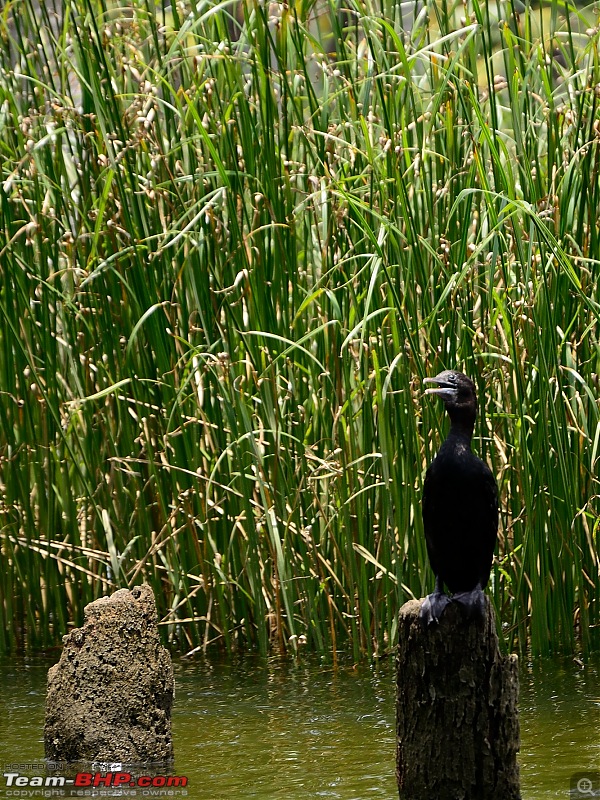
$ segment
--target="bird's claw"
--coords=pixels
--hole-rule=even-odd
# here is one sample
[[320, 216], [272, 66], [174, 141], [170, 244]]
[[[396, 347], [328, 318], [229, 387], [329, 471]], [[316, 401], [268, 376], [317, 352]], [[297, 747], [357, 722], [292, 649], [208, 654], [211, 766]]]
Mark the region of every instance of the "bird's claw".
[[420, 612], [420, 619], [423, 626], [428, 627], [435, 623], [437, 625], [443, 612], [451, 600], [447, 595], [442, 592], [434, 592], [425, 598], [422, 604]]
[[452, 600], [462, 605], [467, 610], [467, 619], [473, 619], [477, 618], [484, 619], [486, 614], [485, 596], [481, 586], [476, 586], [473, 590], [457, 593], [453, 595]]

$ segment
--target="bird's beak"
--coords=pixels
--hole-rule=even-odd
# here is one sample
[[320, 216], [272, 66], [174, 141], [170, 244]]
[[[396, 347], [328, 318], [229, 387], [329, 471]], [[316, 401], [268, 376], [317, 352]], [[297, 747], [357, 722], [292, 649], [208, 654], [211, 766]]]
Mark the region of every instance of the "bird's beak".
[[422, 382], [425, 383], [431, 383], [436, 384], [436, 388], [429, 388], [425, 389], [424, 394], [427, 395], [435, 394], [443, 399], [453, 399], [456, 395], [456, 388], [445, 382], [437, 378], [424, 378]]

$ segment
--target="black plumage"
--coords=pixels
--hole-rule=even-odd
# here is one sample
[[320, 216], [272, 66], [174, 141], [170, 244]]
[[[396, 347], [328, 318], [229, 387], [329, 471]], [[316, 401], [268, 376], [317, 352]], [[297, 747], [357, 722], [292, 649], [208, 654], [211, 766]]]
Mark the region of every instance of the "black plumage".
[[451, 423], [450, 430], [439, 451], [427, 471], [424, 484], [422, 511], [428, 556], [436, 579], [435, 591], [424, 600], [421, 613], [422, 619], [429, 624], [437, 620], [450, 600], [443, 592], [444, 585], [453, 596], [452, 600], [464, 604], [471, 615], [483, 614], [485, 609], [483, 591], [489, 579], [498, 530], [498, 493], [495, 479], [488, 465], [472, 452], [471, 443], [477, 411], [477, 398], [473, 382], [464, 374], [450, 370], [424, 380], [437, 386], [426, 390], [426, 394], [435, 394], [443, 401]]

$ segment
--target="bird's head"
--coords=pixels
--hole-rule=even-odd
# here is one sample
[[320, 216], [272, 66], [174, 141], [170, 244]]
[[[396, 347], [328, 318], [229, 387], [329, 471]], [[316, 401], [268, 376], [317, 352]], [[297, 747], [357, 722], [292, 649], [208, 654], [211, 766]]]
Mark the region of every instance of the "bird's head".
[[451, 419], [463, 417], [474, 418], [477, 411], [477, 400], [475, 386], [472, 380], [463, 373], [452, 370], [446, 370], [431, 378], [425, 378], [422, 383], [433, 383], [436, 387], [425, 389], [425, 394], [435, 394], [442, 400]]

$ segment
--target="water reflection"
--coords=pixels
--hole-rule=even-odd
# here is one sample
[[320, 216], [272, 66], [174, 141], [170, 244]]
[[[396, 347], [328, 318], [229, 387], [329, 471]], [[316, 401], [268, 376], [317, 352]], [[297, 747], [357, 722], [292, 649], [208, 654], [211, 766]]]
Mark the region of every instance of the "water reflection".
[[520, 763], [524, 798], [528, 800], [544, 800], [568, 797], [571, 776], [575, 773], [598, 769], [600, 765], [600, 739], [599, 735], [600, 711], [599, 659], [595, 658], [584, 664], [571, 659], [557, 660], [539, 660], [521, 670], [521, 699], [520, 706], [522, 746]]
[[[202, 782], [208, 797], [279, 798], [391, 798], [395, 796], [393, 711], [389, 706], [393, 693], [390, 668], [373, 670], [325, 669], [314, 663], [297, 665], [244, 660], [233, 664], [180, 664], [177, 671], [177, 712], [173, 723], [179, 727], [178, 736], [187, 730], [187, 738], [195, 738], [193, 762], [201, 766]], [[179, 719], [184, 704], [194, 709], [191, 714]]]
[[[397, 795], [394, 777], [394, 681], [392, 661], [355, 669], [351, 665], [333, 670], [310, 658], [298, 664], [249, 658], [232, 661], [175, 661], [176, 697], [173, 715], [173, 729], [176, 758], [174, 773], [189, 777], [189, 796], [218, 800], [331, 798], [336, 800], [395, 799]], [[600, 692], [598, 659], [581, 666], [571, 660], [547, 661], [524, 667], [521, 673], [522, 783], [524, 800], [545, 800], [568, 796], [570, 776], [576, 773], [600, 768]], [[0, 764], [34, 762], [43, 758], [43, 719], [46, 671], [59, 657], [0, 660]]]

